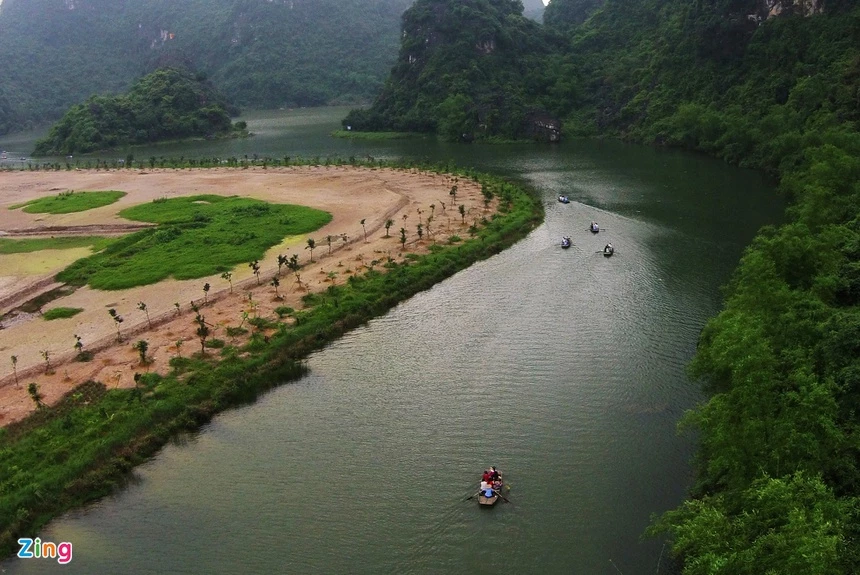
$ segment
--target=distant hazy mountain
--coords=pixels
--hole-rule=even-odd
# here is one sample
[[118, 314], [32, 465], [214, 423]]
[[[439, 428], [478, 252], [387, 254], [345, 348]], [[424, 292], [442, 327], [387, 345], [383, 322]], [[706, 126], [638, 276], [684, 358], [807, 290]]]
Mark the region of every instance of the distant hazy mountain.
[[298, 106], [367, 101], [379, 91], [397, 55], [401, 14], [413, 0], [112, 0], [3, 0], [0, 12], [0, 133], [37, 121], [58, 118], [69, 106], [97, 93], [118, 93], [127, 89], [133, 81], [163, 65], [183, 64], [206, 75], [236, 105], [254, 107]]

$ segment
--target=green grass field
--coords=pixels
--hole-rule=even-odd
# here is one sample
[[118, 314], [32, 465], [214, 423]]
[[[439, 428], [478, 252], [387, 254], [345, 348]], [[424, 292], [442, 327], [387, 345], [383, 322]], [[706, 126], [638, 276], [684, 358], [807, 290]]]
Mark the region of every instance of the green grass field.
[[157, 228], [141, 231], [114, 241], [101, 252], [76, 262], [57, 276], [57, 280], [75, 285], [88, 284], [97, 289], [116, 290], [155, 283], [167, 278], [192, 279], [227, 271], [236, 265], [261, 258], [267, 249], [279, 243], [287, 236], [306, 234], [321, 227], [331, 220], [331, 214], [303, 206], [268, 203], [248, 198], [200, 195], [181, 198], [160, 199], [121, 211], [120, 215], [129, 219], [160, 224]]
[[38, 199], [12, 206], [8, 209], [22, 208], [25, 213], [39, 213], [62, 214], [85, 211], [114, 203], [127, 194], [121, 191], [86, 191], [76, 192], [71, 190], [57, 195]]
[[47, 321], [59, 319], [63, 319], [73, 317], [84, 310], [81, 308], [57, 307], [44, 312], [42, 316]]
[[428, 138], [427, 134], [414, 133], [408, 132], [367, 132], [340, 130], [336, 130], [330, 134], [335, 138], [370, 140], [385, 140], [415, 138]]
[[90, 247], [95, 251], [100, 251], [115, 240], [111, 238], [107, 238], [98, 236], [73, 236], [69, 237], [42, 238], [28, 239], [16, 239], [0, 238], [0, 254], [6, 254], [27, 253], [51, 249], [70, 249], [84, 247]]

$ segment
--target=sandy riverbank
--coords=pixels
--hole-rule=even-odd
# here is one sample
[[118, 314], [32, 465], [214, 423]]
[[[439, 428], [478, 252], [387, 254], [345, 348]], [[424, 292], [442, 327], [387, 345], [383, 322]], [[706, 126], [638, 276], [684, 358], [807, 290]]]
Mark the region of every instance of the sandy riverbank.
[[[284, 269], [277, 299], [270, 281], [277, 271], [276, 255], [297, 253], [304, 265], [300, 278], [314, 292], [365, 270], [375, 260], [402, 259], [398, 230], [405, 226], [409, 238], [405, 252], [422, 253], [433, 243], [427, 236], [417, 243], [416, 226], [434, 212], [433, 239], [439, 243], [454, 234], [466, 237], [469, 224], [486, 213], [479, 185], [458, 181], [457, 203], [467, 207], [466, 225], [450, 201], [451, 177], [410, 171], [346, 167], [295, 167], [287, 168], [235, 168], [4, 173], [0, 189], [0, 232], [15, 237], [42, 237], [49, 235], [114, 233], [133, 223], [118, 216], [119, 210], [156, 199], [198, 194], [240, 195], [278, 203], [302, 204], [332, 213], [330, 224], [307, 236], [288, 238], [263, 257], [261, 286], [246, 264], [233, 269], [233, 294], [220, 275], [185, 281], [171, 280], [121, 291], [101, 291], [83, 287], [44, 306], [84, 308], [76, 317], [48, 322], [37, 315], [22, 315], [0, 328], [0, 426], [19, 420], [35, 409], [26, 389], [29, 383], [37, 383], [47, 403], [53, 403], [73, 387], [92, 378], [109, 386], [132, 387], [134, 373], [147, 370], [166, 373], [169, 359], [180, 352], [186, 355], [200, 350], [189, 302], [203, 300], [202, 286], [208, 282], [212, 287], [202, 313], [216, 328], [212, 336], [230, 342], [224, 328], [238, 325], [249, 308], [247, 293], [251, 291], [259, 315], [272, 318], [275, 306], [301, 307], [300, 298], [304, 293]], [[56, 286], [50, 278], [81, 254], [73, 250], [48, 250], [25, 255], [0, 255], [0, 313], [8, 312], [42, 291]], [[128, 194], [111, 206], [70, 214], [29, 214], [7, 207], [68, 190], [121, 190]], [[96, 352], [92, 362], [73, 362], [75, 335], [80, 336], [85, 350]], [[139, 365], [139, 355], [131, 346], [140, 339], [147, 340], [152, 361], [147, 367]], [[116, 328], [106, 310], [113, 308], [126, 319], [121, 325], [123, 342], [116, 342]], [[314, 264], [305, 248], [307, 237], [315, 238]], [[392, 218], [391, 237], [385, 237], [384, 223]], [[145, 301], [152, 326], [137, 304]], [[16, 386], [11, 358], [18, 357]], [[325, 236], [335, 236], [330, 255]], [[48, 374], [42, 352], [49, 351]], [[173, 302], [181, 302], [181, 313], [177, 316]], [[178, 351], [176, 341], [185, 342]]]

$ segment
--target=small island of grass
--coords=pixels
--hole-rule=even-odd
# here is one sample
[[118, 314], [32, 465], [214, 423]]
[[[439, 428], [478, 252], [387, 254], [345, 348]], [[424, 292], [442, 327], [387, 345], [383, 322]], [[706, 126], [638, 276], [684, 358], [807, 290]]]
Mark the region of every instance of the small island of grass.
[[101, 250], [112, 242], [113, 238], [97, 236], [69, 236], [65, 237], [37, 238], [18, 239], [0, 238], [0, 254], [28, 253], [52, 249], [59, 250], [89, 247], [95, 252]]
[[40, 213], [63, 214], [86, 211], [115, 203], [127, 193], [120, 191], [85, 191], [77, 192], [70, 190], [54, 196], [41, 198], [24, 203], [11, 206], [10, 209], [15, 209], [23, 207], [23, 211], [29, 213]]
[[214, 138], [235, 135], [248, 136], [245, 122], [232, 123], [230, 117], [238, 114], [238, 109], [228, 104], [202, 76], [175, 68], [163, 68], [140, 79], [127, 94], [113, 96], [97, 95], [71, 108], [50, 130], [47, 136], [37, 142], [33, 155], [38, 156], [76, 154], [109, 149], [117, 147], [196, 138]]
[[364, 140], [386, 140], [416, 138], [427, 138], [428, 134], [423, 134], [411, 132], [401, 132], [391, 131], [377, 132], [367, 131], [345, 130], [337, 130], [331, 133], [332, 136], [338, 138]]
[[71, 318], [84, 310], [81, 308], [61, 307], [57, 307], [44, 312], [42, 315], [43, 319], [48, 321], [60, 319]]

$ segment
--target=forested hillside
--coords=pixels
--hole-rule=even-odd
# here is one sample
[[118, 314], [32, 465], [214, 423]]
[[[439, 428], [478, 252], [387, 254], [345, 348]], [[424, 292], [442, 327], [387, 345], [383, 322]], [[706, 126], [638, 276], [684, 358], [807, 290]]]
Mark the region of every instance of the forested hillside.
[[368, 101], [379, 91], [396, 57], [401, 14], [412, 0], [131, 0], [2, 0], [0, 18], [0, 134], [46, 119], [58, 118], [68, 107], [96, 94], [125, 92], [136, 79], [164, 65], [181, 64], [207, 75], [232, 103], [245, 107], [305, 106]]
[[[236, 112], [210, 84], [188, 71], [175, 68], [164, 68], [156, 71], [138, 80], [127, 94], [111, 96], [92, 96], [83, 103], [73, 106], [50, 130], [47, 136], [37, 142], [34, 155], [63, 155], [87, 152], [121, 146], [198, 137], [212, 138], [226, 135], [234, 129], [229, 115]], [[236, 127], [239, 131], [244, 130], [244, 123], [238, 123]]]

